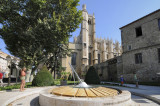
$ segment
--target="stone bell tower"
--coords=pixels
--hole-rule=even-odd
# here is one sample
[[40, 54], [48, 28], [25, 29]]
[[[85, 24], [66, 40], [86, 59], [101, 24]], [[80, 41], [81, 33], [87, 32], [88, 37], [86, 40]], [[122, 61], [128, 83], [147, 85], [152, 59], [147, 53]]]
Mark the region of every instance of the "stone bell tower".
[[89, 44], [88, 37], [88, 29], [89, 31], [88, 26], [88, 14], [86, 9], [86, 5], [83, 5], [82, 15], [83, 19], [81, 26], [81, 30], [82, 42], [82, 67], [86, 66], [87, 64], [88, 66], [88, 42]]

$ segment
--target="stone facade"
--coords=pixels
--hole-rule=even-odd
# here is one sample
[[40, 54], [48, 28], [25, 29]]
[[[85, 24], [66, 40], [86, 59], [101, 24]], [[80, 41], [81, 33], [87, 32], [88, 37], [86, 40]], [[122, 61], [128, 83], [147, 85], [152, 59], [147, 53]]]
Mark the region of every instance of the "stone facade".
[[133, 73], [136, 73], [139, 80], [139, 81], [144, 82], [154, 82], [159, 80], [158, 73], [160, 73], [160, 9], [143, 17], [127, 25], [120, 28], [121, 32], [122, 44], [123, 52], [122, 56], [123, 64], [123, 70], [124, 78], [128, 81], [132, 81], [134, 80]]
[[[0, 50], [0, 72], [5, 73], [5, 76], [2, 77], [7, 78], [8, 78], [8, 73], [10, 73], [10, 69], [8, 67], [7, 59], [5, 58], [9, 55], [5, 53]], [[16, 70], [14, 68], [11, 73], [11, 77], [16, 77], [16, 75], [19, 76], [19, 71], [16, 72]], [[11, 56], [11, 59], [16, 59], [16, 63], [14, 64], [18, 64], [20, 60], [17, 58], [13, 56]]]
[[118, 56], [118, 57], [113, 58], [102, 63], [98, 64], [96, 64], [94, 65], [95, 69], [96, 69], [101, 81], [117, 81], [121, 78], [120, 77], [123, 73], [121, 72], [123, 72], [122, 68], [123, 70], [122, 65], [122, 56]]
[[8, 55], [0, 50], [0, 71], [5, 72], [7, 68], [7, 62], [6, 58]]
[[86, 5], [83, 5], [82, 15], [83, 19], [82, 23], [81, 24], [81, 29], [80, 33], [78, 37], [74, 37], [74, 42], [69, 44], [69, 47], [72, 51], [72, 56], [70, 57], [62, 58], [62, 66], [65, 67], [66, 67], [66, 71], [71, 71], [71, 70], [68, 63], [69, 61], [73, 66], [74, 68], [80, 76], [83, 74], [86, 67], [87, 66], [89, 66], [97, 64], [104, 62], [109, 59], [113, 58], [117, 56], [120, 56], [122, 51], [118, 41], [115, 41], [115, 43], [111, 40], [110, 39], [106, 39], [96, 38], [95, 21], [95, 17], [93, 13], [93, 15], [89, 15], [86, 9]]

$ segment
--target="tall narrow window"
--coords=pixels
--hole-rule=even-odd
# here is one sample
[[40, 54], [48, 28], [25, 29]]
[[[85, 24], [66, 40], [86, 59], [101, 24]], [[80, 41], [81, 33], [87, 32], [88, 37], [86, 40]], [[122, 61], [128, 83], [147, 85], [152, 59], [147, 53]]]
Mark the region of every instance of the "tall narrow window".
[[131, 50], [131, 45], [128, 45], [128, 50]]
[[91, 23], [91, 19], [89, 19], [88, 22], [89, 26]]
[[136, 37], [142, 36], [142, 30], [141, 26], [136, 28], [135, 27], [136, 33]]
[[158, 48], [158, 60], [160, 64], [160, 48]]
[[72, 53], [71, 62], [72, 65], [76, 65], [76, 53]]
[[158, 19], [158, 23], [159, 29], [160, 31], [160, 19]]
[[98, 65], [100, 62], [100, 54], [98, 54]]
[[89, 53], [89, 65], [91, 65], [91, 53]]
[[135, 54], [135, 63], [138, 64], [142, 63], [142, 53], [139, 53]]

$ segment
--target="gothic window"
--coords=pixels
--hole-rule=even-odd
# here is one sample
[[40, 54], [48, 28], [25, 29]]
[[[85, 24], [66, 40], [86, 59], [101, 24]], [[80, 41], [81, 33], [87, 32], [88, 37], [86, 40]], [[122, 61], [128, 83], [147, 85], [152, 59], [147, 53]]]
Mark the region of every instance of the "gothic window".
[[98, 54], [98, 65], [100, 62], [100, 54]]
[[135, 63], [138, 64], [142, 63], [142, 53], [139, 53], [135, 54]]
[[91, 65], [91, 53], [89, 53], [89, 65]]
[[91, 24], [91, 20], [89, 18], [88, 22], [89, 26]]
[[159, 29], [160, 31], [160, 19], [158, 19], [158, 23]]
[[142, 30], [141, 26], [136, 28], [135, 27], [136, 33], [136, 37], [142, 36]]
[[107, 58], [108, 60], [109, 56], [107, 53]]
[[72, 65], [76, 65], [76, 56], [77, 54], [76, 53], [72, 53], [71, 59], [71, 63]]
[[160, 64], [160, 48], [158, 48], [158, 60]]
[[84, 43], [84, 48], [86, 48], [86, 43]]

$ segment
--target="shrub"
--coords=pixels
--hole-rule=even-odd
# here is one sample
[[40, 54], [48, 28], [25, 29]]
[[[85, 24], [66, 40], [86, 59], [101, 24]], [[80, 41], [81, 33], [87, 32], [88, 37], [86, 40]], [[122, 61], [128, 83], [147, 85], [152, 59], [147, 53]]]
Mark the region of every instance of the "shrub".
[[100, 84], [100, 79], [94, 67], [92, 65], [88, 70], [86, 75], [85, 78], [85, 82], [88, 84]]
[[42, 68], [37, 74], [34, 78], [32, 82], [32, 85], [35, 86], [51, 86], [53, 83], [53, 78], [51, 74], [48, 70], [46, 66], [43, 66]]

